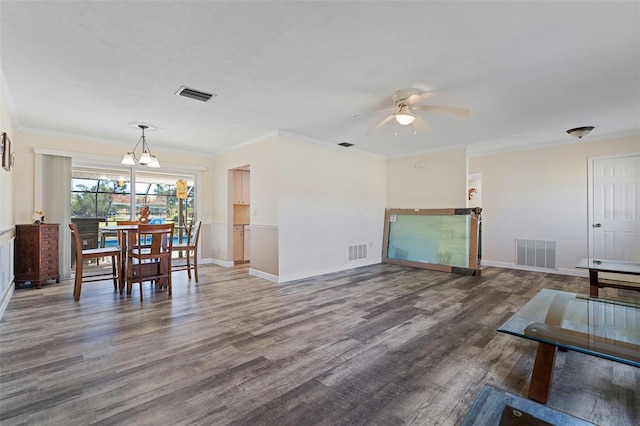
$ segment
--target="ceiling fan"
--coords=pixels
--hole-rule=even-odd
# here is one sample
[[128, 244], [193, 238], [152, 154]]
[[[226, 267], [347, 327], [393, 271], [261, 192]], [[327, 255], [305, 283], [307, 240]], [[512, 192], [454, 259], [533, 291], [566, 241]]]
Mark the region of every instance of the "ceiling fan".
[[417, 132], [425, 132], [428, 128], [426, 122], [415, 112], [419, 111], [436, 112], [460, 116], [469, 116], [470, 110], [466, 108], [446, 106], [428, 105], [423, 105], [419, 104], [420, 100], [426, 96], [429, 92], [411, 88], [397, 91], [393, 93], [392, 98], [395, 106], [391, 108], [355, 115], [354, 118], [385, 111], [394, 111], [368, 132], [369, 135], [374, 133], [389, 122], [395, 118], [396, 122], [401, 125], [407, 125], [412, 124]]

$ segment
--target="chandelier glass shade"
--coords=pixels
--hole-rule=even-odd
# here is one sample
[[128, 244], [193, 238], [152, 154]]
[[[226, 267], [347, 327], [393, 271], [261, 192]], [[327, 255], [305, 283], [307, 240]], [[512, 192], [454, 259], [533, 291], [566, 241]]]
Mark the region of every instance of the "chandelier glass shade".
[[[142, 130], [142, 134], [136, 145], [134, 147], [132, 151], [126, 153], [122, 159], [121, 164], [126, 165], [135, 166], [137, 164], [144, 166], [155, 168], [160, 167], [160, 164], [156, 156], [151, 154], [151, 152], [145, 138], [145, 131], [149, 126], [141, 124], [137, 126]], [[136, 149], [141, 145], [142, 152], [139, 158], [136, 155]]]

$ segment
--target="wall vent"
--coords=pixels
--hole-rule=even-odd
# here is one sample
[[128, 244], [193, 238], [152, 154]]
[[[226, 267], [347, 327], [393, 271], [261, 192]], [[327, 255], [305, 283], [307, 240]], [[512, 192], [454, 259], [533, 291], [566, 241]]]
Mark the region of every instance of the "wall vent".
[[188, 87], [182, 86], [176, 93], [177, 95], [187, 97], [199, 101], [206, 102], [216, 96], [215, 94], [211, 94], [204, 92], [198, 91], [194, 89], [186, 88]]
[[537, 268], [552, 269], [557, 269], [556, 264], [556, 241], [529, 239], [524, 239], [516, 238], [515, 242], [516, 258], [516, 264], [519, 265]]
[[358, 245], [354, 245], [348, 246], [348, 260], [351, 261], [368, 258], [367, 257], [367, 244], [356, 244]]

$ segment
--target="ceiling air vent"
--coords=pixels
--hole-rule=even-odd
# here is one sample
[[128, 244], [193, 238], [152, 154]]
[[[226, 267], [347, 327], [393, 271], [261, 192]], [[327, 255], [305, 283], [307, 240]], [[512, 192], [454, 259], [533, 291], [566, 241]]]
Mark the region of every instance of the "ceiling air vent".
[[204, 102], [206, 102], [216, 96], [215, 94], [211, 94], [199, 91], [183, 86], [175, 93], [178, 95]]

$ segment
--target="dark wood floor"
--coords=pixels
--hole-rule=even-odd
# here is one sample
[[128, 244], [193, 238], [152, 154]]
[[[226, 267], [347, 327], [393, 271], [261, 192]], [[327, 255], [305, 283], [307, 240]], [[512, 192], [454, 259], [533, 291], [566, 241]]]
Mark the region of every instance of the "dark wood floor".
[[[85, 425], [89, 424], [304, 425], [459, 425], [484, 382], [517, 394], [526, 395], [536, 344], [495, 330], [542, 287], [587, 293], [587, 279], [574, 277], [494, 268], [484, 269], [481, 279], [389, 265], [376, 265], [280, 285], [247, 275], [247, 267], [227, 269], [214, 266], [201, 267], [199, 285], [186, 281], [186, 272], [175, 272], [173, 298], [145, 284], [142, 304], [136, 287], [131, 298], [114, 293], [110, 283], [85, 284], [80, 302], [73, 302], [71, 280], [39, 289], [17, 289], [0, 324], [0, 421], [3, 425], [26, 424]], [[640, 425], [640, 369], [572, 352], [559, 353], [549, 406], [601, 425]]]

